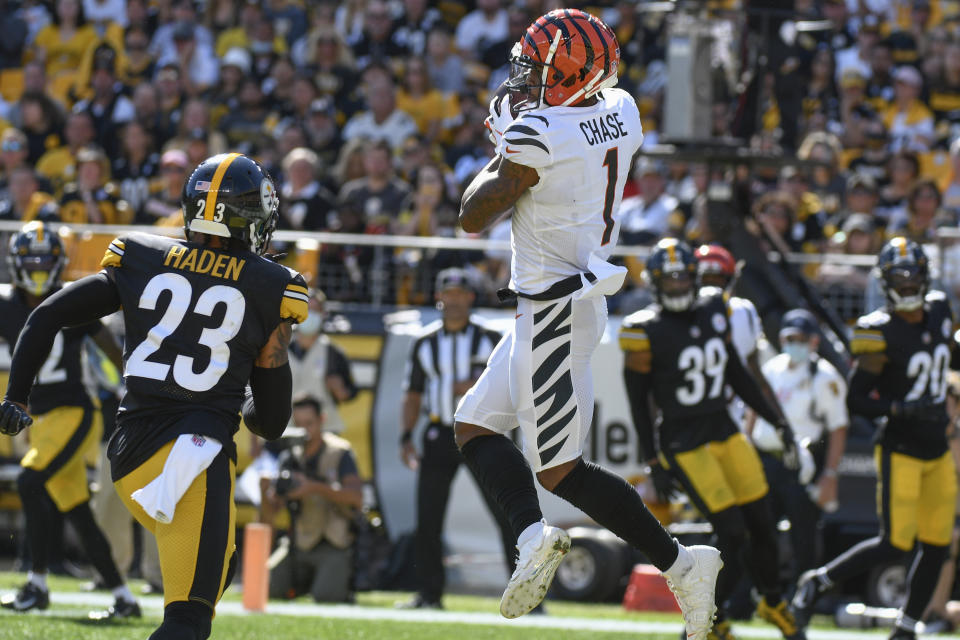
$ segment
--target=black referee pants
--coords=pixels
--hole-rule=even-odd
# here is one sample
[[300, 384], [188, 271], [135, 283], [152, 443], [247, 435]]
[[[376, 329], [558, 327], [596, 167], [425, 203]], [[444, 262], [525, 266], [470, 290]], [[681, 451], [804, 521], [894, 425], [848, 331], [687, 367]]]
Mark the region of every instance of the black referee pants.
[[[427, 426], [423, 434], [417, 500], [417, 525], [415, 549], [417, 577], [420, 597], [427, 602], [439, 602], [444, 591], [445, 575], [442, 559], [443, 555], [442, 532], [451, 485], [458, 469], [464, 461], [456, 445], [452, 427], [435, 423]], [[480, 491], [500, 530], [508, 571], [511, 575], [515, 565], [515, 538], [508, 521], [497, 504], [487, 497], [481, 486]]]
[[759, 454], [769, 484], [772, 510], [776, 520], [786, 518], [790, 523], [790, 538], [792, 550], [793, 569], [792, 584], [805, 571], [819, 566], [819, 556], [822, 550], [822, 532], [820, 524], [822, 512], [818, 505], [812, 501], [804, 486], [800, 484], [796, 473], [787, 469], [778, 456], [758, 449]]

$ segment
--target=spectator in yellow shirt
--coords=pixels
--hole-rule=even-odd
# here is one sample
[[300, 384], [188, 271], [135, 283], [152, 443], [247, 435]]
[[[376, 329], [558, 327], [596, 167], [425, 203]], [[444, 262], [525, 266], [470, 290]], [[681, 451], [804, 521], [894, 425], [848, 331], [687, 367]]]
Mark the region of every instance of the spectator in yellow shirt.
[[40, 158], [36, 165], [37, 172], [49, 180], [54, 190], [54, 194], [60, 197], [66, 184], [76, 180], [77, 166], [77, 154], [81, 148], [93, 143], [96, 133], [92, 117], [89, 112], [82, 111], [69, 114], [64, 131], [65, 145], [49, 151]]
[[[222, 58], [231, 48], [238, 47], [244, 49], [249, 49], [257, 39], [257, 31], [260, 24], [266, 19], [259, 3], [255, 2], [244, 2], [240, 17], [240, 25], [232, 29], [228, 29], [221, 33], [216, 42], [216, 53], [218, 58]], [[274, 35], [272, 45], [273, 52], [277, 54], [284, 54], [287, 50], [287, 43], [281, 35]]]
[[895, 152], [901, 150], [927, 152], [934, 138], [934, 113], [919, 99], [923, 84], [923, 79], [919, 71], [914, 67], [905, 65], [899, 68], [894, 75], [895, 82], [893, 103], [883, 114], [883, 120], [888, 130], [891, 140], [890, 150]]
[[36, 58], [45, 62], [47, 75], [53, 76], [59, 73], [77, 70], [86, 51], [99, 40], [95, 28], [86, 21], [80, 0], [58, 0], [53, 17], [53, 23], [43, 28], [38, 34], [33, 44], [33, 54]]
[[29, 166], [21, 166], [11, 171], [6, 198], [0, 198], [0, 219], [29, 221], [37, 219], [45, 221], [53, 221], [57, 220], [58, 209], [56, 200], [49, 194], [39, 191], [39, 185], [36, 175]]
[[460, 114], [458, 102], [454, 95], [443, 93], [431, 86], [426, 60], [421, 57], [411, 57], [407, 62], [401, 89], [397, 92], [397, 107], [411, 116], [417, 124], [419, 132], [431, 141], [435, 141], [457, 124]]
[[107, 157], [98, 147], [86, 147], [77, 152], [77, 180], [66, 185], [61, 201], [60, 218], [63, 222], [79, 224], [128, 224], [132, 222], [133, 212], [127, 203], [120, 198], [119, 190], [115, 184], [108, 182], [109, 166]]

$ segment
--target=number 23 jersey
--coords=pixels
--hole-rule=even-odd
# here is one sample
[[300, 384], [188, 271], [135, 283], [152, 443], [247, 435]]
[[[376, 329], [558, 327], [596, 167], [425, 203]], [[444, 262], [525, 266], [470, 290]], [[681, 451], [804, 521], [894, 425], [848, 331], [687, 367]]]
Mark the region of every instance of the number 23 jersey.
[[852, 355], [884, 354], [887, 359], [876, 384], [876, 390], [884, 398], [899, 401], [905, 401], [932, 398], [943, 407], [942, 417], [930, 420], [899, 420], [890, 416], [877, 435], [877, 441], [888, 449], [923, 459], [934, 459], [943, 454], [948, 446], [946, 437], [947, 419], [945, 400], [947, 385], [947, 375], [951, 357], [953, 316], [945, 297], [941, 292], [934, 291], [927, 294], [924, 304], [924, 317], [921, 323], [909, 323], [897, 314], [885, 309], [877, 310], [858, 319], [851, 342]]
[[[727, 416], [724, 390], [730, 328], [728, 310], [722, 296], [699, 297], [689, 313], [665, 313], [657, 303], [624, 318], [619, 341], [624, 351], [649, 351], [651, 355], [651, 373], [654, 399], [662, 417], [659, 433], [660, 448], [675, 451], [689, 450], [711, 440], [721, 440], [735, 433], [736, 428]], [[716, 415], [709, 420], [702, 418]]]
[[125, 323], [124, 370], [126, 390], [118, 415], [119, 426], [136, 424], [135, 428], [118, 431], [119, 437], [139, 441], [122, 443], [146, 453], [182, 432], [213, 436], [228, 445], [237, 426], [244, 393], [256, 358], [281, 320], [303, 321], [307, 314], [307, 287], [300, 274], [250, 252], [217, 250], [192, 242], [142, 234], [135, 234], [113, 240], [101, 263], [115, 283], [121, 301]]

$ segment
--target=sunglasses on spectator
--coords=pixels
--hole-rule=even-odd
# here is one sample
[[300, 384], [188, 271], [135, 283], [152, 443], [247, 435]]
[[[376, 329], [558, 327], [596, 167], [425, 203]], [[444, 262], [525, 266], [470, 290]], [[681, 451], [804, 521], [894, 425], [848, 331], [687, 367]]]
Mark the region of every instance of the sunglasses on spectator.
[[7, 152], [12, 152], [19, 151], [23, 149], [23, 145], [19, 141], [13, 140], [7, 140], [2, 142], [2, 146], [0, 146], [0, 150]]

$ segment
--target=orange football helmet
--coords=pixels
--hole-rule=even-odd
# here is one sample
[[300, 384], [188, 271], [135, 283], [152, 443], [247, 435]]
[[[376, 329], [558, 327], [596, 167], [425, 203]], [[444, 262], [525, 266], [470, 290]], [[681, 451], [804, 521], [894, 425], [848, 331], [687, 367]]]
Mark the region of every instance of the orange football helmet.
[[701, 245], [695, 252], [698, 265], [698, 274], [703, 285], [704, 276], [713, 276], [717, 279], [709, 278], [717, 283], [713, 286], [719, 286], [724, 289], [728, 288], [737, 274], [738, 270], [737, 264], [731, 253], [722, 246], [715, 244]]
[[[616, 85], [620, 51], [614, 31], [597, 17], [576, 9], [557, 9], [540, 17], [529, 27], [521, 40], [515, 44], [511, 52], [511, 74], [506, 86], [511, 92], [511, 106], [516, 111], [534, 109], [542, 106], [568, 106], [577, 104], [602, 90]], [[516, 104], [514, 96], [521, 98]]]

